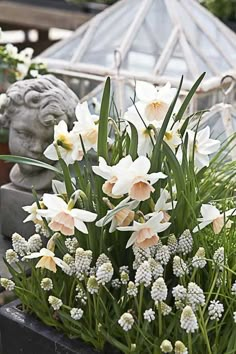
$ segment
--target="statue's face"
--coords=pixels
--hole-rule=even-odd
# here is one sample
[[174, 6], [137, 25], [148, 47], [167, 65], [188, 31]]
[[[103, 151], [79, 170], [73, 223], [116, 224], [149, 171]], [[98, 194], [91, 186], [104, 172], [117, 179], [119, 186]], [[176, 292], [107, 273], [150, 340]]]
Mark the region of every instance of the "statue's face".
[[[11, 117], [11, 121], [9, 135], [9, 146], [11, 154], [30, 158], [35, 159], [51, 164], [54, 162], [45, 158], [43, 153], [48, 145], [53, 142], [54, 130], [54, 126], [44, 126], [38, 118], [38, 109], [26, 108], [22, 105], [17, 111], [17, 113]], [[20, 164], [19, 166], [22, 173], [26, 175], [36, 174], [42, 169], [39, 167], [24, 164]]]

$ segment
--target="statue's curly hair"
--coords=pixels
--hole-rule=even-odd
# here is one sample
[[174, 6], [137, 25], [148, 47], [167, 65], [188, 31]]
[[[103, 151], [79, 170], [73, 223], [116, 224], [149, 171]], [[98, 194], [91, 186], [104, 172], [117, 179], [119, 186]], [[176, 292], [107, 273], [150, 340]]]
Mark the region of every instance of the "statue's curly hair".
[[6, 101], [1, 108], [2, 112], [0, 115], [0, 127], [9, 127], [11, 121], [11, 117], [17, 112], [18, 107], [24, 105], [29, 106], [27, 107], [38, 109], [39, 111], [38, 117], [41, 123], [45, 126], [53, 125], [58, 123], [58, 119], [61, 115], [65, 114], [68, 120], [67, 123], [70, 130], [76, 118], [75, 115], [75, 109], [79, 99], [71, 89], [62, 81], [51, 75], [45, 75], [38, 78], [21, 81], [16, 82], [9, 87], [6, 93], [7, 97]]

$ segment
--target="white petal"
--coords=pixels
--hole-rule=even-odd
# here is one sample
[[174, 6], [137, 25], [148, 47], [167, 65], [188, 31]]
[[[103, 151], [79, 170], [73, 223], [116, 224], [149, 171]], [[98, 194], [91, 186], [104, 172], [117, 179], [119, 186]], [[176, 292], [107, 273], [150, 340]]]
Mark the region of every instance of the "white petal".
[[88, 230], [86, 226], [83, 221], [76, 219], [74, 220], [76, 229], [77, 229], [83, 233], [86, 234], [88, 234]]
[[193, 233], [195, 233], [200, 230], [201, 230], [210, 224], [212, 221], [206, 221], [202, 222], [197, 226], [193, 229]]
[[36, 252], [29, 255], [25, 256], [24, 255], [24, 259], [32, 259], [42, 257], [42, 254], [40, 252]]
[[135, 232], [133, 232], [126, 245], [126, 248], [128, 248], [135, 243], [136, 237], [136, 236]]
[[143, 156], [139, 156], [133, 163], [130, 168], [133, 174], [140, 176], [147, 174], [151, 166], [150, 160], [147, 157]]
[[57, 211], [63, 211], [67, 210], [67, 205], [65, 201], [61, 198], [55, 195], [46, 193], [43, 196], [43, 202], [45, 205], [49, 210], [51, 209]]
[[220, 212], [215, 206], [208, 204], [203, 204], [201, 207], [200, 211], [202, 216], [203, 216], [203, 221], [211, 221], [215, 219], [220, 216]]
[[58, 160], [58, 156], [54, 145], [52, 144], [48, 146], [44, 152], [44, 154], [46, 157], [47, 158], [51, 160], [56, 161]]
[[93, 221], [97, 218], [97, 214], [91, 212], [86, 210], [78, 209], [75, 208], [70, 211], [70, 213], [73, 217], [82, 221], [88, 222], [92, 222]]
[[163, 174], [165, 173], [159, 172], [157, 173], [153, 173], [148, 175], [147, 177], [150, 182], [151, 186], [152, 185], [158, 181], [159, 179], [163, 179], [167, 178], [167, 175]]
[[55, 262], [60, 268], [65, 269], [69, 271], [70, 269], [69, 265], [59, 258], [57, 257], [55, 257], [53, 258]]
[[157, 89], [152, 84], [142, 81], [137, 81], [136, 84], [136, 94], [139, 100], [146, 102], [149, 102], [156, 99], [157, 95]]

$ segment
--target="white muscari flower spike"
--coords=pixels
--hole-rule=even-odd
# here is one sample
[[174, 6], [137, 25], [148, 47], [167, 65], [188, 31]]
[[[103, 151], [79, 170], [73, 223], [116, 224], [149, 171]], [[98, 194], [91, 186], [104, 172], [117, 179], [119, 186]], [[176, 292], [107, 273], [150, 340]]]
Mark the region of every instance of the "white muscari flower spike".
[[79, 247], [79, 243], [76, 237], [72, 237], [74, 238], [66, 238], [65, 243], [65, 245], [68, 250], [71, 254], [74, 254], [75, 253], [77, 248]]
[[182, 285], [178, 285], [173, 288], [172, 293], [176, 301], [185, 301], [187, 296], [187, 289]]
[[153, 258], [149, 258], [148, 261], [151, 269], [152, 275], [155, 281], [158, 278], [163, 276], [164, 270], [163, 266], [158, 262], [154, 259]]
[[144, 320], [148, 321], [149, 323], [155, 320], [155, 311], [151, 308], [147, 310], [145, 310], [145, 312], [143, 314]]
[[0, 281], [1, 286], [5, 288], [8, 291], [13, 291], [15, 288], [15, 283], [13, 281], [6, 278], [1, 278]]
[[138, 268], [135, 275], [135, 283], [139, 285], [142, 284], [144, 284], [145, 287], [148, 287], [151, 283], [152, 279], [152, 275], [150, 267], [148, 261], [144, 261]]
[[236, 296], [236, 281], [235, 281], [232, 286], [231, 289], [231, 294], [235, 296]]
[[214, 320], [219, 321], [222, 316], [224, 311], [224, 307], [222, 303], [219, 302], [221, 301], [216, 300], [212, 300], [211, 302], [210, 300], [210, 305], [208, 307], [208, 311], [210, 320]]
[[199, 248], [195, 255], [192, 259], [192, 266], [195, 268], [199, 268], [201, 269], [205, 267], [207, 263], [205, 255], [205, 249], [203, 247], [199, 247]]
[[159, 277], [153, 284], [151, 290], [151, 296], [154, 301], [165, 301], [167, 297], [168, 290], [164, 280], [162, 277]]
[[121, 282], [117, 277], [115, 280], [114, 278], [111, 282], [111, 286], [116, 289], [119, 289], [121, 286]]
[[176, 253], [177, 252], [178, 244], [176, 237], [173, 233], [172, 235], [169, 236], [167, 241], [167, 245], [170, 253], [172, 255]]
[[170, 254], [169, 249], [167, 245], [164, 245], [158, 249], [157, 250], [156, 254], [155, 259], [161, 263], [163, 265], [167, 265], [170, 259]]
[[6, 258], [7, 263], [12, 264], [19, 262], [19, 258], [17, 253], [12, 249], [8, 249], [6, 252], [5, 256]]
[[103, 263], [98, 269], [96, 273], [96, 277], [98, 284], [100, 284], [104, 285], [109, 282], [111, 281], [114, 271], [113, 267], [112, 266], [111, 262], [106, 262], [108, 263]]
[[187, 266], [183, 259], [178, 256], [175, 256], [173, 260], [173, 273], [176, 277], [180, 277], [184, 276], [184, 275], [189, 273], [188, 267]]
[[87, 298], [86, 293], [83, 289], [79, 283], [76, 288], [77, 293], [78, 292], [76, 296], [76, 299], [80, 301], [83, 305], [86, 305], [87, 302]]
[[190, 282], [188, 285], [187, 296], [187, 303], [194, 309], [192, 310], [196, 310], [198, 306], [204, 306], [205, 304], [205, 296], [202, 289], [195, 283], [194, 282]]
[[53, 289], [53, 284], [52, 279], [48, 278], [43, 278], [40, 284], [41, 288], [46, 291], [49, 291]]
[[162, 341], [160, 348], [163, 353], [171, 353], [173, 351], [173, 347], [171, 342], [170, 341], [165, 339], [165, 340]]
[[77, 321], [78, 320], [80, 320], [82, 318], [84, 311], [80, 308], [72, 308], [70, 311], [71, 318]]
[[233, 318], [235, 324], [236, 322], [236, 310], [233, 314]]
[[220, 270], [223, 270], [223, 267], [226, 262], [227, 264], [227, 259], [225, 259], [225, 254], [224, 247], [219, 247], [215, 252], [213, 256], [213, 261], [214, 261], [216, 266], [219, 267]]
[[103, 253], [97, 258], [96, 265], [97, 270], [102, 264], [110, 262], [110, 260], [108, 256], [105, 254]]
[[48, 299], [49, 304], [50, 304], [55, 311], [59, 310], [62, 306], [63, 305], [62, 300], [54, 296], [50, 295]]
[[[172, 307], [171, 307], [164, 302], [161, 302], [161, 314], [164, 316], [166, 316], [170, 314], [172, 310]], [[157, 302], [155, 303], [157, 310], [159, 310], [159, 302]]]
[[76, 274], [79, 279], [82, 280], [84, 279], [84, 276], [89, 274], [89, 271], [92, 260], [92, 251], [90, 250], [85, 250], [82, 248], [78, 248], [76, 249], [75, 258], [75, 262]]
[[184, 343], [180, 341], [176, 341], [175, 343], [174, 352], [176, 354], [188, 354], [188, 350], [184, 344]]
[[135, 269], [137, 269], [139, 265], [141, 265], [144, 261], [149, 259], [151, 256], [150, 248], [148, 248], [144, 249], [139, 247], [135, 245], [134, 244], [132, 248], [135, 256], [135, 259], [133, 267]]
[[41, 238], [39, 234], [35, 234], [31, 236], [28, 240], [28, 248], [30, 252], [36, 252], [40, 250], [42, 246], [42, 242]]
[[51, 233], [50, 232], [46, 227], [45, 225], [37, 224], [35, 224], [35, 232], [40, 235], [46, 238], [50, 238], [51, 237]]
[[26, 240], [20, 234], [16, 233], [15, 232], [12, 236], [12, 245], [15, 252], [22, 256], [26, 255], [28, 252], [28, 244]]
[[198, 328], [198, 324], [197, 319], [191, 307], [187, 305], [183, 310], [181, 315], [180, 324], [182, 329], [183, 329], [188, 333], [194, 333]]
[[69, 268], [63, 268], [64, 273], [65, 273], [70, 276], [71, 276], [76, 273], [75, 260], [71, 255], [67, 253], [63, 257], [63, 261], [67, 264]]
[[87, 283], [87, 289], [90, 294], [94, 294], [98, 293], [99, 289], [99, 285], [95, 276], [93, 275], [91, 275], [88, 280]]
[[132, 297], [136, 297], [138, 293], [138, 289], [135, 283], [131, 281], [129, 281], [127, 289], [127, 294]]
[[129, 274], [124, 271], [122, 271], [120, 275], [120, 279], [122, 284], [127, 284], [129, 280]]
[[132, 329], [134, 323], [134, 319], [132, 315], [129, 313], [127, 312], [123, 314], [118, 321], [119, 325], [121, 326], [123, 330], [127, 332], [128, 331]]
[[192, 250], [193, 243], [193, 239], [191, 234], [189, 230], [185, 230], [181, 235], [179, 238], [178, 245], [178, 252], [183, 253], [181, 254], [185, 255], [191, 252]]

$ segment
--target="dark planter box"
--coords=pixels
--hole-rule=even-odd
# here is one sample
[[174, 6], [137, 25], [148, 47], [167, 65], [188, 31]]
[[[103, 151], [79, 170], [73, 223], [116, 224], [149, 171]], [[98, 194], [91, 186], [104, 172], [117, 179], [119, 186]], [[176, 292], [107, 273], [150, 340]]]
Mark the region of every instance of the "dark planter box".
[[[96, 350], [90, 347], [78, 340], [71, 340], [59, 332], [52, 328], [46, 326], [32, 316], [21, 311], [19, 307], [19, 301], [14, 301], [0, 308], [0, 329], [2, 349], [0, 349], [1, 354], [47, 354], [99, 354]], [[106, 354], [116, 354], [111, 349]]]

